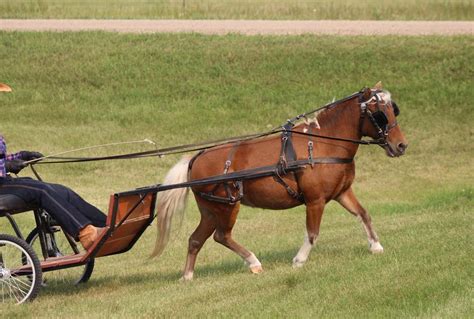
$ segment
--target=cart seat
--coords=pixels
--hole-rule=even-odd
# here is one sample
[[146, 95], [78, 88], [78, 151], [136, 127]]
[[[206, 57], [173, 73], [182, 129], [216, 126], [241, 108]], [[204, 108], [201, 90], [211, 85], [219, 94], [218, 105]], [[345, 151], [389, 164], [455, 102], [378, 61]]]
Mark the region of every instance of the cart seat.
[[27, 203], [20, 197], [16, 195], [10, 194], [0, 194], [0, 217], [4, 217], [6, 213], [12, 214], [19, 213], [27, 211], [34, 209], [34, 207], [33, 207]]

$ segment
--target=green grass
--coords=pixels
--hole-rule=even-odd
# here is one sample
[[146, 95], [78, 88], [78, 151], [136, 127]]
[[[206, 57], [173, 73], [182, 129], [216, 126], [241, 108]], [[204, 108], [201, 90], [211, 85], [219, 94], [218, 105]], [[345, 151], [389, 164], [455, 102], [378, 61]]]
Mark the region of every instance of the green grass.
[[164, 0], [157, 1], [143, 0], [83, 0], [79, 1], [73, 0], [62, 1], [56, 0], [20, 0], [14, 1], [0, 0], [0, 18], [65, 18], [128, 19], [132, 18], [145, 19], [302, 19], [306, 20], [315, 19], [386, 20], [474, 20], [474, 3], [469, 0], [420, 0], [416, 1], [404, 0], [321, 0], [312, 1], [306, 0]]
[[[197, 224], [199, 213], [191, 200], [183, 228], [175, 231], [171, 244], [159, 260], [147, 260], [155, 235], [154, 227], [146, 232], [133, 250], [123, 255], [99, 259], [90, 283], [77, 288], [51, 281], [34, 303], [17, 307], [1, 305], [1, 315], [7, 318], [44, 317], [269, 317], [470, 317], [473, 312], [473, 200], [472, 145], [474, 54], [472, 37], [266, 37], [178, 35], [121, 35], [105, 33], [12, 33], [0, 32], [1, 61], [0, 80], [13, 86], [14, 93], [0, 95], [2, 118], [1, 132], [6, 136], [11, 151], [26, 149], [38, 150], [48, 154], [94, 144], [151, 138], [163, 147], [261, 131], [282, 123], [288, 118], [382, 80], [401, 109], [399, 122], [410, 144], [406, 156], [392, 160], [378, 147], [361, 147], [357, 157], [356, 193], [370, 213], [386, 253], [380, 256], [369, 255], [361, 224], [335, 204], [327, 205], [320, 239], [304, 269], [291, 269], [291, 260], [302, 242], [304, 231], [304, 207], [284, 211], [270, 211], [242, 208], [235, 230], [235, 238], [258, 255], [266, 271], [260, 276], [251, 276], [236, 255], [210, 240], [199, 256], [194, 283], [178, 282], [185, 259], [187, 239]], [[107, 206], [107, 194], [159, 182], [178, 157], [170, 156], [166, 158], [38, 167], [45, 180], [67, 184], [104, 210]], [[146, 144], [85, 152], [76, 155], [94, 155], [150, 149]], [[26, 232], [32, 223], [30, 215], [17, 217]], [[8, 229], [6, 221], [0, 220], [0, 230]]]

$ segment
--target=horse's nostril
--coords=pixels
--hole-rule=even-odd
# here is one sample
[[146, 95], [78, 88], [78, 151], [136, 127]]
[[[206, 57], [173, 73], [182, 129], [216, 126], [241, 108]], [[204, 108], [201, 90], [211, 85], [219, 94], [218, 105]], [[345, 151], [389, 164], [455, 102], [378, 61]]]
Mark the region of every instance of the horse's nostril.
[[398, 150], [403, 153], [406, 149], [408, 145], [404, 143], [399, 143], [397, 146]]

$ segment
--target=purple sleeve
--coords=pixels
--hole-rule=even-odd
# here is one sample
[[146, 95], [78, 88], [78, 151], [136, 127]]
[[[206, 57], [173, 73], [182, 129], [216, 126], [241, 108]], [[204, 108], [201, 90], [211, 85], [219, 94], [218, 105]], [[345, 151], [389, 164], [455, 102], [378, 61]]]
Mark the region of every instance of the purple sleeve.
[[5, 161], [7, 160], [20, 159], [21, 157], [21, 152], [13, 154], [7, 155], [7, 150], [6, 143], [2, 135], [0, 135], [0, 178], [4, 178], [6, 176]]
[[2, 178], [6, 176], [5, 164], [6, 156], [6, 145], [3, 136], [0, 135], [0, 178]]

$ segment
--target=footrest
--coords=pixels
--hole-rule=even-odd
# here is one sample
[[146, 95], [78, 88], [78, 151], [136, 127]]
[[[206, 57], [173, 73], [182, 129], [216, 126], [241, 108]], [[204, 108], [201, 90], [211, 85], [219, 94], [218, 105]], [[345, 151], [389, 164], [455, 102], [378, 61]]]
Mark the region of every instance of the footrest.
[[58, 257], [51, 257], [44, 260], [40, 262], [42, 270], [45, 271], [54, 270], [58, 268], [66, 268], [69, 266], [76, 266], [87, 263], [86, 252], [82, 252], [74, 255], [69, 255]]

